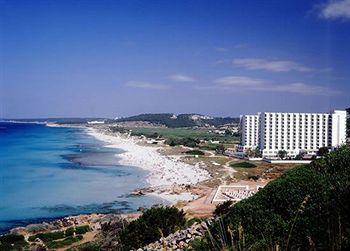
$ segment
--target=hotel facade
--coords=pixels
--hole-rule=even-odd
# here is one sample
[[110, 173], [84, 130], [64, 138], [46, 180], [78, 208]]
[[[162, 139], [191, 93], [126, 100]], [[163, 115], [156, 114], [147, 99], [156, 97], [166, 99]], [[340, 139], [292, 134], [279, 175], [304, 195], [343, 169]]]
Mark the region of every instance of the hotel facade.
[[280, 150], [285, 150], [290, 157], [294, 157], [303, 152], [310, 154], [315, 154], [322, 147], [335, 148], [346, 143], [346, 111], [340, 110], [335, 110], [329, 113], [287, 113], [265, 112], [254, 115], [247, 115], [241, 116], [241, 123], [240, 127], [241, 133], [241, 144], [238, 151], [245, 151], [248, 149], [254, 149], [259, 148], [264, 157], [277, 157]]

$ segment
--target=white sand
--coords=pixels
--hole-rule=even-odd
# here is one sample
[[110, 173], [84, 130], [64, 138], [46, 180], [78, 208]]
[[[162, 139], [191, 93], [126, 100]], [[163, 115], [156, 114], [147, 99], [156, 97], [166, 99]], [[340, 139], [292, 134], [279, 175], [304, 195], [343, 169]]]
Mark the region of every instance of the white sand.
[[[146, 179], [147, 183], [149, 183], [150, 187], [157, 188], [161, 187], [163, 191], [165, 186], [169, 188], [173, 185], [192, 185], [210, 178], [210, 176], [208, 172], [197, 165], [190, 165], [180, 161], [176, 158], [162, 155], [158, 152], [159, 147], [142, 145], [138, 144], [141, 141], [135, 137], [129, 137], [114, 132], [112, 136], [104, 132], [100, 132], [93, 128], [89, 128], [88, 133], [98, 139], [107, 143], [107, 147], [119, 148], [126, 152], [117, 155], [120, 159], [119, 163], [122, 165], [135, 166], [150, 171]], [[174, 203], [179, 200], [190, 200], [194, 198], [193, 195], [186, 193], [182, 193], [175, 196], [165, 192], [157, 191], [151, 194], [157, 195]]]

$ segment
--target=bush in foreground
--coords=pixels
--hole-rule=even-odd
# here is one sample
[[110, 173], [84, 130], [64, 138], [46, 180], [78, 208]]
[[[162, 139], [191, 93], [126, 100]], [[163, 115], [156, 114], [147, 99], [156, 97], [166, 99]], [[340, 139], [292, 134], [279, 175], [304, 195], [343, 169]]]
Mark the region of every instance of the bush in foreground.
[[8, 235], [0, 236], [0, 250], [2, 251], [17, 250], [21, 250], [29, 244], [25, 241], [24, 236], [21, 235], [9, 234]]
[[232, 207], [210, 227], [210, 230], [205, 238], [192, 244], [195, 250], [220, 250], [224, 249], [243, 250], [274, 250], [278, 248], [282, 250], [349, 250], [350, 226], [349, 214], [350, 196], [350, 150], [347, 146], [327, 155], [323, 159], [317, 160], [309, 165], [298, 167], [287, 172], [279, 178], [270, 183], [253, 196], [238, 203]]
[[146, 210], [137, 220], [133, 221], [121, 232], [120, 237], [120, 242], [123, 250], [127, 250], [136, 249], [158, 240], [163, 236], [166, 236], [180, 228], [184, 227], [186, 223], [185, 214], [182, 210], [180, 210], [175, 207], [171, 207], [157, 206]]

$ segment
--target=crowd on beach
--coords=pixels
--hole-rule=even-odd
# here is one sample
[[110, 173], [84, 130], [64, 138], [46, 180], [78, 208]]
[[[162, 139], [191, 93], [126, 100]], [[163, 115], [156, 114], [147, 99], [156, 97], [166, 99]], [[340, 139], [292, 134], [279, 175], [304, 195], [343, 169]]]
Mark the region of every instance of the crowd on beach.
[[146, 181], [154, 190], [153, 194], [161, 197], [170, 201], [183, 200], [190, 200], [195, 198], [188, 193], [177, 194], [177, 196], [168, 192], [166, 192], [164, 188], [169, 188], [169, 189], [175, 185], [194, 185], [211, 177], [208, 172], [200, 167], [199, 164], [192, 165], [185, 163], [174, 157], [163, 155], [159, 153], [159, 146], [143, 144], [142, 139], [124, 134], [107, 131], [109, 129], [93, 128], [89, 128], [88, 133], [99, 140], [106, 142], [106, 147], [118, 148], [124, 150], [124, 152], [118, 154], [119, 162], [120, 165], [135, 166], [146, 170], [150, 173], [147, 176]]

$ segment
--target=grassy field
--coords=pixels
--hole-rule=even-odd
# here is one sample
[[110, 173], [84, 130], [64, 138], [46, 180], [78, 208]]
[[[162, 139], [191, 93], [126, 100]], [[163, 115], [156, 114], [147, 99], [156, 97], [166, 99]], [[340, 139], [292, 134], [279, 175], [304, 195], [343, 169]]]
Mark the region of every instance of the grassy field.
[[193, 138], [201, 140], [208, 140], [219, 141], [222, 143], [226, 143], [231, 144], [238, 141], [238, 137], [230, 135], [219, 135], [210, 131], [209, 129], [202, 129], [182, 128], [125, 128], [131, 130], [133, 135], [144, 135], [147, 137], [151, 137], [157, 134], [161, 137], [166, 139], [173, 138]]

